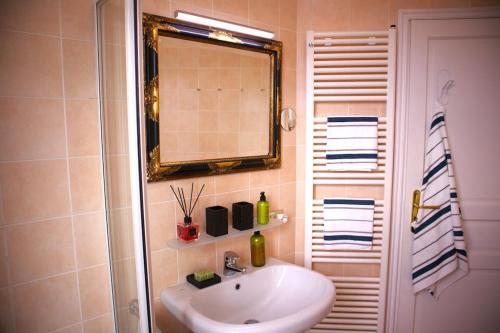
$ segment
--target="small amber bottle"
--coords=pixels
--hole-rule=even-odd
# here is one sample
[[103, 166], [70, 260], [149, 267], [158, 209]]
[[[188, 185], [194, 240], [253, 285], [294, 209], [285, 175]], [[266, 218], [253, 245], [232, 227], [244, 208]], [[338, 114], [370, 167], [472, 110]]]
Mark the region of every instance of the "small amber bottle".
[[250, 239], [251, 255], [251, 260], [252, 266], [257, 267], [261, 267], [265, 265], [265, 241], [264, 237], [260, 233], [260, 231], [255, 231], [253, 235], [252, 235]]

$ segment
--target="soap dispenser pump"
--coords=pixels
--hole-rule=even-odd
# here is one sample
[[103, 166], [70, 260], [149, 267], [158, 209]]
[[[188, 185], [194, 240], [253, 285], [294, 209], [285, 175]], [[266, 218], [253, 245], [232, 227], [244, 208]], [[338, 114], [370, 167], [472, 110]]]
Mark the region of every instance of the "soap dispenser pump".
[[260, 192], [260, 199], [257, 203], [257, 223], [260, 224], [267, 224], [269, 221], [269, 203], [266, 199], [265, 192]]

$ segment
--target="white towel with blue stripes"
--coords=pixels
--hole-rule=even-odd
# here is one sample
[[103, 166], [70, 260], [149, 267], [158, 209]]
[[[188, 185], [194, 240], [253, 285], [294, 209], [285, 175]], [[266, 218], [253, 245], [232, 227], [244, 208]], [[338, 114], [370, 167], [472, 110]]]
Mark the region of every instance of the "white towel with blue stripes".
[[327, 169], [334, 171], [371, 171], [377, 168], [377, 134], [378, 117], [370, 116], [329, 116], [327, 119], [327, 140], [326, 151]]
[[373, 241], [374, 199], [350, 198], [324, 198], [323, 203], [324, 237], [324, 245], [325, 249], [348, 249], [371, 250]]
[[423, 181], [422, 186], [422, 205], [437, 205], [441, 208], [435, 210], [427, 209], [420, 209], [417, 219], [412, 225], [413, 238], [412, 269], [412, 278], [415, 293], [426, 289], [436, 300], [445, 288], [467, 274], [468, 270], [468, 262], [463, 230], [461, 224], [461, 215], [459, 207], [451, 156], [445, 124], [444, 110], [441, 106], [432, 118], [427, 141]]

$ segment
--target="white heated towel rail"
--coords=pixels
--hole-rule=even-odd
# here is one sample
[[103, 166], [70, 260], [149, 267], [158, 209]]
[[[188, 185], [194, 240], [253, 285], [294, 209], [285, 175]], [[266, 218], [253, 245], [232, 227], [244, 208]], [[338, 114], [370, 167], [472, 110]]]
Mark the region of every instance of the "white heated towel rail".
[[[314, 263], [329, 264], [365, 264], [376, 265], [380, 272], [378, 276], [328, 276], [336, 286], [336, 302], [330, 314], [321, 322], [314, 327], [311, 332], [384, 332], [384, 315], [388, 258], [390, 205], [392, 182], [392, 153], [394, 127], [395, 27], [385, 31], [361, 32], [307, 32], [306, 128], [305, 233], [305, 266], [314, 269]], [[328, 170], [326, 166], [326, 116], [315, 116], [315, 106], [319, 103], [338, 103], [361, 104], [369, 102], [385, 103], [386, 109], [385, 117], [379, 117], [378, 132], [378, 169], [367, 172], [341, 172]], [[378, 186], [384, 189], [384, 199], [375, 201], [374, 224], [374, 243], [371, 251], [357, 250], [328, 250], [324, 248], [323, 233], [323, 198], [314, 196], [316, 186], [327, 186], [329, 185]]]

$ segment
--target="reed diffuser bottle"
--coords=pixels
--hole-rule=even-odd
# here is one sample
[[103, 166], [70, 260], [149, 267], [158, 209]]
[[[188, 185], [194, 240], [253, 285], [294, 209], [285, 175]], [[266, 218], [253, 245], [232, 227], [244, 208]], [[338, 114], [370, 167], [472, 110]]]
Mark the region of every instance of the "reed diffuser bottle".
[[171, 189], [175, 196], [184, 214], [184, 218], [183, 221], [177, 224], [177, 238], [186, 241], [190, 241], [197, 240], [199, 236], [199, 224], [193, 223], [191, 215], [204, 188], [204, 184], [202, 187], [196, 198], [194, 204], [192, 204], [193, 194], [193, 190], [194, 184], [192, 183], [190, 196], [189, 205], [188, 204], [182, 188], [177, 187], [177, 194], [171, 184]]

